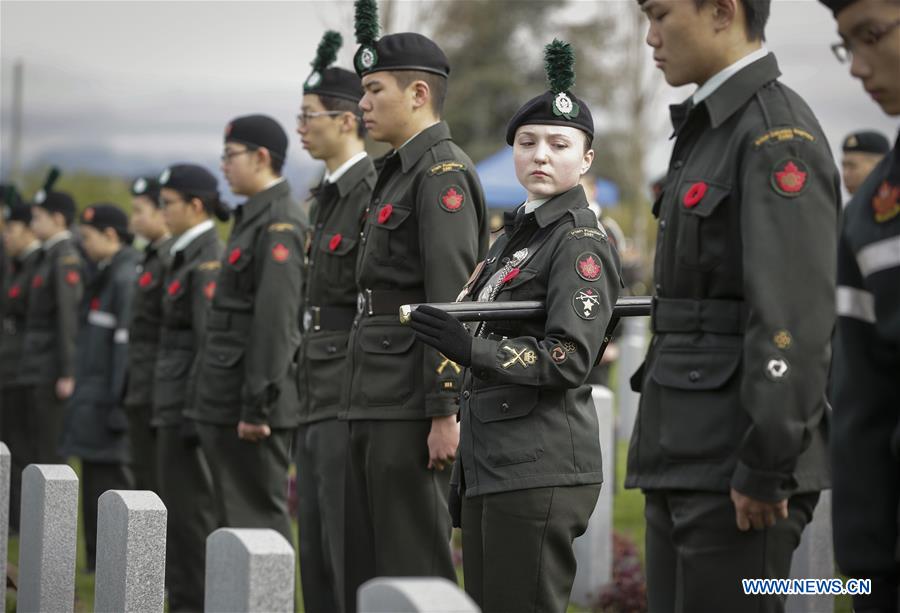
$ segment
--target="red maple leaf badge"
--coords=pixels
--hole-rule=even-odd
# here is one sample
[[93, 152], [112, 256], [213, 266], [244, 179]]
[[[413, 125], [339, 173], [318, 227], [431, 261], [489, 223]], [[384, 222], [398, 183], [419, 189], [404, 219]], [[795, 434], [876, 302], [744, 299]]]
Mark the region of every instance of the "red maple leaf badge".
[[463, 205], [465, 200], [465, 196], [461, 189], [456, 186], [450, 186], [443, 191], [441, 195], [441, 206], [446, 210], [450, 212], [457, 212]]
[[273, 259], [277, 262], [282, 262], [286, 261], [290, 257], [290, 253], [289, 249], [282, 244], [278, 243], [273, 247], [272, 251], [272, 255]]
[[900, 214], [900, 186], [894, 186], [886, 181], [884, 181], [873, 198], [872, 203], [876, 222], [881, 223], [887, 221]]
[[80, 282], [80, 275], [78, 271], [75, 270], [71, 270], [66, 273], [65, 279], [68, 284], [74, 286]]
[[577, 273], [584, 279], [590, 281], [596, 280], [601, 276], [602, 268], [599, 262], [595, 259], [593, 254], [587, 253], [589, 254], [584, 254], [577, 260]]
[[788, 160], [781, 169], [774, 172], [774, 182], [776, 190], [783, 195], [791, 196], [799, 194], [805, 187], [808, 175], [805, 164], [798, 160]]

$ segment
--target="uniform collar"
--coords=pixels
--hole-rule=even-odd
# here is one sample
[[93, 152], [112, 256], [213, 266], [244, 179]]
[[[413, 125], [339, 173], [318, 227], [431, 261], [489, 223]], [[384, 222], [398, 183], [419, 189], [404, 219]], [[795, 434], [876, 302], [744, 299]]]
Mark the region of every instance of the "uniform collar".
[[700, 103], [715, 92], [722, 85], [743, 68], [753, 62], [766, 56], [770, 52], [764, 47], [760, 48], [746, 55], [722, 70], [708, 80], [696, 90], [692, 97], [693, 102], [695, 105]]
[[373, 168], [372, 161], [364, 151], [350, 159], [353, 160], [355, 157], [355, 162], [346, 168], [342, 174], [335, 180], [338, 191], [341, 197], [346, 196], [356, 185], [360, 183]]
[[326, 183], [337, 183], [342, 176], [354, 165], [363, 158], [367, 156], [366, 151], [360, 151], [348, 159], [343, 163], [332, 173], [326, 172], [322, 182]]
[[439, 142], [451, 139], [449, 127], [445, 121], [439, 121], [439, 122], [427, 128], [402, 145], [396, 152], [400, 156], [401, 168], [404, 173], [408, 172], [425, 154], [430, 149]]
[[64, 230], [44, 241], [42, 247], [45, 251], [49, 251], [53, 247], [64, 240], [72, 238], [72, 233], [68, 230]]
[[[587, 207], [585, 193], [581, 185], [577, 185], [571, 189], [554, 196], [547, 200], [527, 215], [533, 215], [538, 226], [544, 228], [556, 222], [571, 209]], [[504, 223], [507, 234], [511, 233], [517, 220], [519, 211], [525, 216], [524, 206], [514, 211], [507, 212], [504, 217]]]
[[769, 52], [739, 69], [716, 87], [714, 91], [704, 98], [695, 106], [692, 97], [680, 104], [670, 106], [670, 115], [674, 130], [673, 136], [677, 135], [681, 128], [698, 106], [705, 106], [709, 115], [711, 128], [716, 128], [720, 126], [740, 108], [764, 85], [778, 78], [781, 74], [774, 54]]
[[246, 223], [264, 211], [271, 202], [282, 197], [287, 197], [290, 193], [290, 186], [282, 177], [281, 180], [271, 184], [265, 189], [255, 194], [237, 208], [236, 215], [238, 223]]
[[41, 244], [39, 240], [35, 240], [27, 246], [16, 258], [18, 261], [23, 262], [30, 256], [34, 253], [40, 250]]
[[214, 221], [207, 219], [184, 232], [183, 234], [176, 238], [170, 248], [170, 252], [173, 256], [178, 252], [187, 248], [195, 239], [208, 230], [214, 228]]

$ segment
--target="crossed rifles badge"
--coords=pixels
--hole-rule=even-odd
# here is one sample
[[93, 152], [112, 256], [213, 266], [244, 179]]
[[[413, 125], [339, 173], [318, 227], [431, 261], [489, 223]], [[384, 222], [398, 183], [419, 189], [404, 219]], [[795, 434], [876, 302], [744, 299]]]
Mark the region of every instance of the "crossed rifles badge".
[[443, 372], [448, 366], [452, 368], [456, 374], [461, 374], [461, 367], [442, 354], [438, 354], [444, 359], [437, 368], [436, 371], [437, 374], [442, 374]]
[[534, 351], [527, 348], [517, 348], [509, 345], [505, 345], [501, 348], [508, 353], [511, 357], [509, 360], [501, 364], [502, 368], [507, 369], [516, 365], [521, 365], [524, 369], [533, 364], [537, 361], [537, 357]]
[[599, 295], [596, 289], [590, 288], [582, 288], [577, 290], [573, 296], [573, 307], [580, 318], [587, 320], [593, 320], [599, 315], [600, 307]]

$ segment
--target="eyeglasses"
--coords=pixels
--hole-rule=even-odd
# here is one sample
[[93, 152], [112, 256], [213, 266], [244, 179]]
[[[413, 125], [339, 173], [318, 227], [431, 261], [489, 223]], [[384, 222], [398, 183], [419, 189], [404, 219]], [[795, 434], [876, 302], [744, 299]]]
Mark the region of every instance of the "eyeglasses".
[[297, 124], [301, 126], [308, 124], [310, 120], [323, 116], [337, 116], [342, 114], [347, 111], [322, 111], [320, 112], [304, 112], [296, 116]]
[[844, 63], [848, 63], [852, 59], [854, 48], [859, 48], [860, 46], [871, 47], [875, 45], [895, 29], [900, 26], [900, 19], [887, 24], [876, 24], [864, 29], [859, 33], [853, 35], [850, 39], [835, 43], [831, 45], [832, 51], [839, 62]]
[[254, 149], [245, 149], [238, 151], [225, 151], [220, 157], [221, 163], [228, 163], [233, 158], [237, 156], [255, 151]]

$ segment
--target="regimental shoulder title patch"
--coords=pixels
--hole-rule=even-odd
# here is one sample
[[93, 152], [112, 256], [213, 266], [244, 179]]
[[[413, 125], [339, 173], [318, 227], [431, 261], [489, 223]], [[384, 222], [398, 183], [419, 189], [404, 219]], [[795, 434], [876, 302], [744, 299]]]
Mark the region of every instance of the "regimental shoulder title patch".
[[445, 210], [452, 213], [457, 212], [463, 208], [466, 198], [465, 193], [461, 187], [457, 185], [449, 185], [441, 193], [439, 198], [440, 206]]
[[206, 271], [219, 270], [221, 267], [221, 262], [217, 261], [208, 261], [200, 264], [197, 268], [201, 271]]
[[268, 232], [281, 232], [290, 231], [294, 229], [294, 224], [290, 223], [272, 223], [268, 228]]
[[771, 173], [771, 184], [773, 188], [779, 195], [790, 198], [798, 196], [804, 191], [808, 182], [809, 172], [807, 165], [801, 160], [797, 158], [788, 158], [775, 165]]
[[444, 161], [436, 164], [429, 169], [428, 174], [430, 176], [437, 176], [449, 172], [463, 172], [468, 168], [465, 164], [455, 161]]
[[875, 222], [882, 223], [888, 221], [896, 217], [900, 212], [900, 186], [895, 186], [885, 181], [881, 185], [876, 193], [873, 197], [871, 202], [874, 214]]
[[805, 140], [811, 142], [815, 142], [815, 137], [807, 131], [800, 128], [792, 127], [794, 128], [779, 128], [770, 130], [755, 139], [753, 143], [754, 147], [758, 148], [767, 143], [777, 143], [795, 140]]
[[608, 239], [605, 233], [601, 230], [593, 228], [583, 227], [579, 227], [571, 230], [567, 233], [567, 239], [581, 239], [588, 238], [600, 242], [607, 242]]

